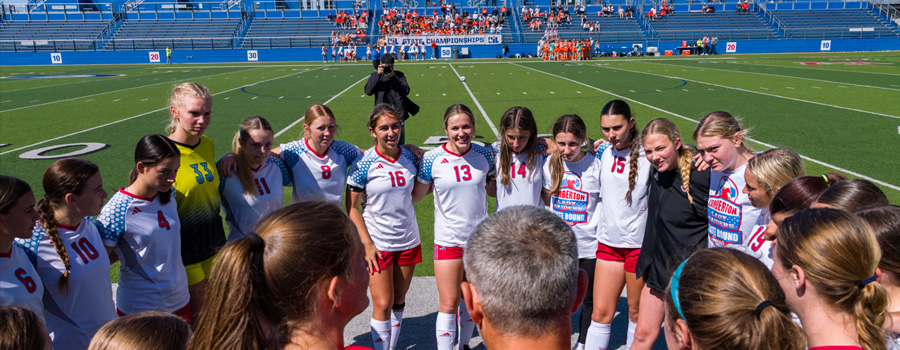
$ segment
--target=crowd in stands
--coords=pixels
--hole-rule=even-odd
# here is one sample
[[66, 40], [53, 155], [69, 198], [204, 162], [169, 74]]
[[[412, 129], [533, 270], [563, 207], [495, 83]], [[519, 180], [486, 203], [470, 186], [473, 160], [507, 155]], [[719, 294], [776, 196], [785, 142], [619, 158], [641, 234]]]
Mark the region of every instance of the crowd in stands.
[[334, 23], [335, 26], [344, 29], [360, 29], [364, 30], [368, 28], [368, 18], [369, 16], [368, 11], [355, 11], [349, 15], [346, 11], [341, 11], [334, 14], [329, 13], [326, 18], [330, 22]]
[[508, 9], [505, 5], [499, 8], [493, 7], [490, 11], [486, 6], [471, 12], [467, 10], [459, 11], [453, 3], [448, 6], [445, 2], [441, 7], [440, 14], [436, 8], [429, 14], [424, 10], [420, 14], [417, 9], [385, 8], [377, 23], [381, 34], [388, 36], [411, 35], [481, 35], [487, 33], [500, 33], [509, 14]]

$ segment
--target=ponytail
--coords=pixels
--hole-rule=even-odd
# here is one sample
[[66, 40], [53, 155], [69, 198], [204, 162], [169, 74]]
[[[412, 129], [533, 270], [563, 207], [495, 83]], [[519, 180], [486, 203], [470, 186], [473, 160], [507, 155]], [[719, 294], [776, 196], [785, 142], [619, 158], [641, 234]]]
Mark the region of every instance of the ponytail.
[[60, 292], [67, 294], [69, 289], [70, 261], [66, 248], [58, 232], [57, 225], [52, 208], [48, 199], [44, 197], [37, 202], [37, 210], [41, 218], [42, 224], [64, 266], [64, 271], [57, 282], [57, 287]]
[[[638, 159], [640, 156], [641, 145], [638, 141], [638, 133], [635, 125], [633, 125], [629, 132], [629, 135], [631, 146], [629, 154], [630, 161], [629, 162], [629, 174], [628, 178], [629, 184], [629, 188], [625, 199], [629, 202], [631, 202], [631, 193], [635, 186], [636, 180], [638, 173], [638, 166], [639, 162]], [[630, 122], [634, 122], [632, 118]]]
[[551, 194], [555, 195], [559, 193], [561, 187], [562, 177], [564, 166], [562, 157], [561, 152], [557, 149], [551, 156], [549, 160], [549, 167], [551, 179]]
[[682, 181], [682, 187], [685, 192], [690, 203], [693, 204], [693, 199], [690, 190], [690, 175], [692, 170], [692, 166], [694, 154], [694, 152], [692, 148], [683, 145], [679, 150], [679, 165]]
[[856, 329], [858, 333], [861, 346], [865, 350], [886, 350], [885, 336], [882, 327], [885, 323], [887, 314], [886, 310], [888, 302], [886, 289], [878, 282], [874, 281], [874, 276], [872, 276], [872, 281], [867, 283], [865, 281], [857, 286], [859, 295], [853, 307], [853, 314], [856, 321]]

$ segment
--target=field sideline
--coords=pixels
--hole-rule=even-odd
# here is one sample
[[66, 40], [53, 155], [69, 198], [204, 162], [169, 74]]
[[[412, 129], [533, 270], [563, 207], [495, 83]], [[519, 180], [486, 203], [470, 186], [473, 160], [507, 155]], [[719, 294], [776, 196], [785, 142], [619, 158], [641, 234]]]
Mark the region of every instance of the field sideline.
[[[900, 111], [896, 104], [900, 91], [900, 52], [846, 53], [602, 59], [582, 62], [550, 63], [528, 60], [397, 61], [396, 68], [406, 73], [412, 91], [409, 97], [422, 107], [421, 112], [407, 122], [407, 142], [423, 147], [434, 147], [425, 141], [442, 133], [441, 113], [451, 104], [464, 103], [476, 112], [477, 141], [489, 143], [497, 140], [496, 126], [503, 111], [512, 106], [526, 106], [534, 112], [541, 132], [548, 132], [551, 122], [563, 114], [577, 113], [587, 122], [589, 137], [600, 138], [599, 109], [614, 97], [627, 100], [634, 110], [640, 128], [652, 118], [663, 117], [674, 120], [689, 143], [697, 120], [710, 111], [727, 110], [744, 119], [756, 151], [778, 146], [793, 148], [805, 157], [809, 175], [838, 171], [878, 183], [893, 203], [900, 203], [900, 158], [895, 153], [900, 147]], [[82, 150], [85, 146], [72, 146], [35, 154], [41, 148], [87, 142], [99, 149], [82, 157], [99, 164], [109, 194], [126, 185], [135, 143], [143, 134], [163, 133], [168, 121], [167, 100], [170, 89], [179, 82], [192, 81], [207, 86], [214, 95], [212, 123], [206, 134], [215, 141], [217, 157], [230, 150], [231, 140], [241, 119], [257, 114], [267, 118], [277, 133], [276, 144], [299, 139], [302, 114], [312, 103], [326, 103], [336, 112], [340, 139], [367, 149], [372, 141], [365, 124], [373, 99], [362, 92], [365, 79], [372, 70], [370, 63], [304, 63], [50, 66], [0, 67], [0, 173], [20, 177], [32, 184], [36, 196], [41, 196], [40, 178], [53, 159], [24, 159], [30, 157], [49, 157]], [[430, 196], [416, 205], [425, 256], [431, 255], [433, 208]], [[426, 259], [417, 270], [417, 275], [433, 275], [432, 259]], [[12, 79], [38, 75], [73, 75], [48, 79]]]

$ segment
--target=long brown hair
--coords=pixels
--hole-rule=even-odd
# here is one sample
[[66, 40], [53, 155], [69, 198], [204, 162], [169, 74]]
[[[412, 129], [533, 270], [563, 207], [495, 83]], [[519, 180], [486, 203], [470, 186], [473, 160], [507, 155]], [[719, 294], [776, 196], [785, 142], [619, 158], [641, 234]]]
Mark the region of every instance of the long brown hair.
[[339, 206], [324, 202], [299, 202], [274, 211], [260, 221], [255, 232], [234, 241], [222, 250], [214, 265], [201, 317], [189, 349], [196, 350], [214, 349], [227, 350], [282, 348], [294, 329], [313, 320], [317, 312], [318, 284], [325, 279], [337, 276], [348, 277], [354, 251], [360, 244], [352, 223]]
[[[399, 121], [402, 121], [399, 111], [391, 105], [384, 103], [380, 103], [376, 105], [370, 113], [367, 125], [370, 131], [374, 131], [376, 128], [379, 120], [384, 117], [388, 117], [393, 118]], [[373, 145], [377, 145], [377, 140], [373, 138]]]
[[[727, 248], [711, 248], [697, 251], [685, 262], [665, 294], [668, 317], [666, 327], [673, 331], [677, 319], [683, 319], [701, 349], [708, 349], [801, 350], [805, 349], [804, 337], [800, 329], [792, 320], [784, 293], [775, 277], [762, 262], [742, 252]], [[758, 308], [767, 300], [772, 307], [765, 306]], [[673, 293], [678, 295], [678, 305], [673, 298]], [[677, 292], [670, 289], [677, 288]]]
[[242, 144], [246, 142], [250, 137], [249, 132], [252, 130], [262, 130], [271, 133], [273, 132], [271, 125], [265, 118], [258, 116], [253, 116], [244, 119], [240, 125], [238, 132], [234, 136], [232, 144], [232, 150], [235, 155], [237, 165], [235, 173], [241, 185], [244, 194], [255, 196], [259, 193], [256, 188], [249, 164], [245, 158]]
[[631, 200], [631, 193], [634, 188], [637, 178], [638, 168], [641, 146], [636, 125], [635, 120], [629, 105], [625, 101], [616, 99], [608, 102], [601, 110], [601, 116], [610, 116], [619, 115], [623, 117], [625, 121], [632, 124], [629, 130], [629, 136], [630, 148], [629, 155], [630, 159], [629, 164], [629, 173], [628, 178], [629, 184], [629, 188], [625, 199], [630, 202]]
[[42, 321], [36, 313], [29, 309], [18, 306], [0, 306], [0, 339], [0, 349], [33, 350], [44, 350], [46, 343], [46, 329], [41, 325]]
[[65, 268], [57, 283], [57, 288], [64, 293], [68, 293], [70, 269], [70, 261], [65, 247], [59, 235], [54, 210], [64, 205], [66, 194], [72, 194], [79, 195], [83, 193], [89, 179], [99, 172], [99, 168], [92, 162], [78, 158], [64, 158], [54, 162], [44, 174], [42, 183], [45, 194], [37, 203], [37, 209], [40, 215], [42, 223]]
[[807, 279], [816, 290], [826, 304], [850, 317], [854, 322], [861, 346], [866, 350], [886, 350], [886, 344], [882, 328], [886, 318], [887, 292], [878, 281], [864, 282], [875, 274], [882, 252], [871, 228], [863, 219], [843, 210], [827, 208], [816, 208], [803, 210], [785, 219], [780, 227], [776, 245], [776, 254], [785, 270], [791, 270], [794, 265], [802, 268]]
[[[560, 133], [570, 133], [582, 141], [586, 140], [586, 125], [578, 115], [572, 114], [559, 117], [552, 126], [551, 133], [554, 138]], [[551, 155], [549, 162], [549, 168], [551, 179], [551, 194], [555, 195], [559, 193], [561, 187], [564, 170], [564, 166], [561, 151], [558, 150]]]
[[190, 327], [184, 320], [172, 314], [155, 311], [147, 311], [142, 313], [127, 315], [113, 320], [102, 326], [92, 339], [88, 350], [129, 350], [133, 349], [152, 350], [182, 350], [186, 349], [192, 334]]
[[[650, 121], [643, 129], [641, 135], [641, 143], [650, 135], [657, 134], [666, 136], [674, 146], [681, 137], [680, 132], [676, 125], [670, 120], [663, 118], [658, 118]], [[693, 159], [695, 153], [692, 148], [682, 144], [678, 151], [679, 156], [678, 161], [679, 169], [682, 181], [682, 187], [685, 191], [689, 202], [693, 204], [693, 199], [690, 190], [690, 177]], [[632, 150], [635, 148], [632, 145]]]
[[510, 166], [512, 155], [512, 150], [506, 137], [506, 131], [510, 129], [516, 129], [529, 132], [530, 136], [525, 146], [525, 152], [527, 152], [527, 166], [529, 173], [533, 173], [536, 155], [537, 130], [537, 126], [532, 113], [527, 107], [510, 107], [502, 116], [500, 122], [500, 136], [499, 167], [501, 176], [500, 183], [505, 186], [509, 185], [511, 181], [511, 171]]

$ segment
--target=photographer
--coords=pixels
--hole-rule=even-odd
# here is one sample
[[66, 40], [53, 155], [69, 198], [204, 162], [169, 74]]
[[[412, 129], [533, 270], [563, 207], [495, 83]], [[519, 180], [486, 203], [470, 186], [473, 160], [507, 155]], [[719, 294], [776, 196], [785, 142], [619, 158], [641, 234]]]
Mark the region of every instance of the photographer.
[[[389, 54], [382, 56], [380, 61], [373, 61], [376, 71], [371, 74], [365, 86], [365, 91], [366, 95], [375, 95], [375, 100], [373, 104], [386, 103], [392, 106], [398, 110], [404, 122], [409, 118], [410, 114], [415, 115], [420, 108], [406, 97], [411, 92], [405, 76], [401, 71], [394, 70], [394, 57]], [[405, 127], [400, 136], [399, 144], [405, 144]]]

